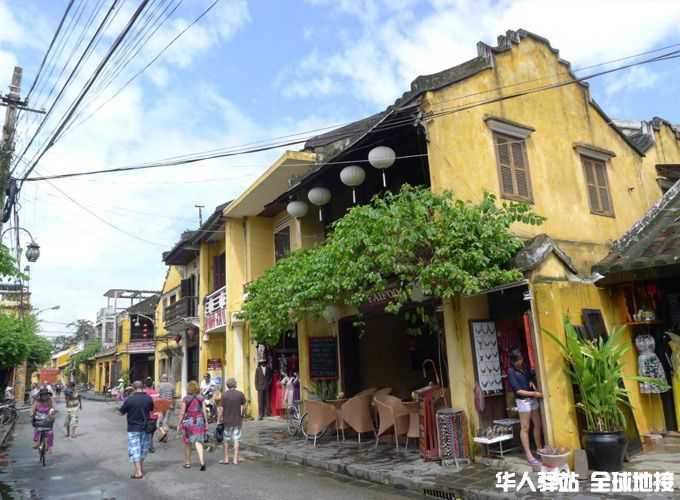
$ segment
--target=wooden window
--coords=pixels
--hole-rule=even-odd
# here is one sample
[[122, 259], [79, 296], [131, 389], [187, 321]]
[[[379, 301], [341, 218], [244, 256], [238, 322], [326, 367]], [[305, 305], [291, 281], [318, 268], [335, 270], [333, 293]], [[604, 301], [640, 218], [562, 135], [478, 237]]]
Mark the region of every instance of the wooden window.
[[497, 156], [498, 171], [502, 198], [533, 203], [533, 198], [528, 163], [525, 140], [493, 133], [494, 140]]
[[213, 257], [213, 290], [217, 290], [225, 286], [226, 282], [226, 256], [224, 252], [218, 256]]
[[606, 167], [605, 162], [591, 157], [581, 156], [581, 160], [583, 166], [591, 213], [599, 215], [614, 217], [614, 213], [608, 186]]

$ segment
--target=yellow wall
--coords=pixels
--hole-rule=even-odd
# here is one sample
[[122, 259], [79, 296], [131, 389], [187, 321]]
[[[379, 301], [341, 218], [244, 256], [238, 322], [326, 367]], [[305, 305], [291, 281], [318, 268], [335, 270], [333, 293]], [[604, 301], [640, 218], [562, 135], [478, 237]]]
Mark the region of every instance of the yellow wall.
[[226, 363], [226, 340], [224, 331], [216, 331], [208, 333], [209, 341], [204, 343], [203, 338], [205, 333], [204, 326], [204, 298], [215, 291], [213, 258], [218, 256], [225, 252], [225, 241], [223, 238], [221, 241], [201, 244], [199, 255], [199, 272], [200, 274], [198, 296], [200, 328], [200, 372], [207, 372], [207, 360], [215, 358], [221, 359], [224, 367]]
[[[632, 149], [588, 102], [588, 89], [576, 84], [511, 99], [433, 118], [428, 121], [430, 140], [428, 147], [430, 172], [433, 190], [453, 189], [458, 198], [480, 200], [483, 189], [500, 195], [496, 158], [491, 132], [483, 117], [490, 115], [536, 128], [526, 142], [535, 210], [549, 219], [541, 226], [516, 225], [513, 229], [524, 238], [547, 232], [561, 247], [575, 241], [580, 244], [565, 249], [581, 271], [589, 273], [589, 267], [608, 253], [608, 244], [623, 234], [662, 194], [655, 181], [656, 149], [645, 159]], [[570, 79], [565, 73], [566, 68], [548, 46], [529, 37], [511, 49], [495, 56], [495, 66], [461, 82], [427, 94], [424, 105], [426, 112], [435, 112], [479, 101], [480, 94], [466, 98], [462, 96], [508, 85], [515, 82], [536, 79], [536, 75], [562, 74], [561, 80]], [[615, 214], [614, 218], [591, 214], [580, 158], [574, 148], [575, 143], [584, 143], [615, 152], [616, 156], [607, 162], [608, 179]], [[662, 129], [663, 140], [657, 141], [657, 148], [667, 162], [680, 163], [680, 153], [677, 140], [671, 139], [668, 131]], [[534, 82], [504, 90], [509, 93], [536, 86]], [[498, 90], [482, 94], [485, 99], [499, 96]]]

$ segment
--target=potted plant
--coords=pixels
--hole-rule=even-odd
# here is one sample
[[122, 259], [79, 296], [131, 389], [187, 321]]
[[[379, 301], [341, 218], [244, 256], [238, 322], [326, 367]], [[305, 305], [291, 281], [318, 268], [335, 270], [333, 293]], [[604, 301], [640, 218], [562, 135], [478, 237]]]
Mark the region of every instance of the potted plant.
[[589, 340], [580, 337], [565, 315], [564, 322], [566, 339], [564, 343], [547, 330], [542, 330], [560, 346], [566, 364], [564, 369], [578, 389], [576, 406], [585, 416], [586, 426], [582, 440], [593, 469], [612, 472], [622, 470], [627, 443], [623, 434], [626, 424], [626, 418], [620, 407], [625, 406], [632, 407], [629, 401], [627, 390], [622, 382], [627, 379], [668, 387], [665, 383], [657, 379], [639, 376], [623, 376], [624, 357], [631, 348], [630, 342], [620, 342], [625, 326], [618, 329], [613, 327], [608, 339]]

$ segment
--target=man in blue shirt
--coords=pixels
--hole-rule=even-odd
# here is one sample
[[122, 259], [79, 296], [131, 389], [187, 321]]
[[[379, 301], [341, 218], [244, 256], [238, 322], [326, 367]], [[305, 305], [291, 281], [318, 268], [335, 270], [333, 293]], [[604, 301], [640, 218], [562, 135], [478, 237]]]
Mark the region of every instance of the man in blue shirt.
[[132, 386], [134, 391], [125, 401], [119, 410], [120, 414], [127, 416], [128, 450], [130, 462], [134, 464], [135, 471], [130, 477], [134, 479], [141, 479], [143, 476], [143, 470], [144, 460], [148, 453], [149, 445], [149, 436], [146, 431], [146, 424], [150, 417], [149, 413], [153, 410], [153, 401], [151, 397], [144, 392], [144, 384], [140, 381], [135, 381]]
[[538, 464], [530, 449], [529, 436], [529, 431], [532, 421], [534, 427], [533, 432], [534, 440], [538, 450], [542, 449], [542, 425], [537, 398], [542, 398], [543, 394], [537, 390], [534, 373], [523, 364], [523, 356], [519, 350], [514, 349], [509, 352], [510, 360], [512, 365], [508, 371], [507, 378], [514, 393], [520, 420], [520, 438], [529, 464]]

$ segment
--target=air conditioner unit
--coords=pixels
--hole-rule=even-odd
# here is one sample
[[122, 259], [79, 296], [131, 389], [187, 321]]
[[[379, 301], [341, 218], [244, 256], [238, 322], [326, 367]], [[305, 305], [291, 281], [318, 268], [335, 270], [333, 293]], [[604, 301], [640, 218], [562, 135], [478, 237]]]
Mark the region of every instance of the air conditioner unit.
[[243, 326], [245, 322], [241, 314], [241, 310], [236, 312], [232, 312], [230, 318], [230, 322], [232, 327]]

